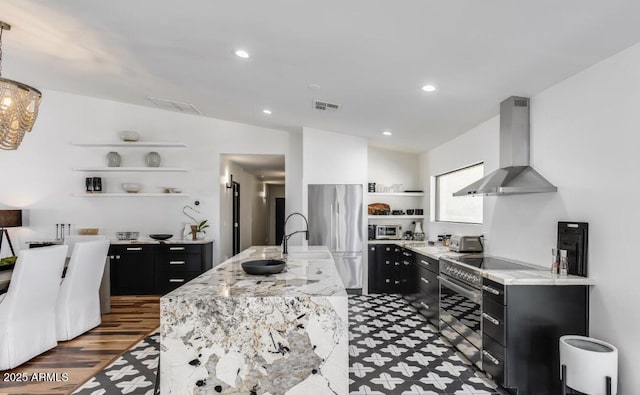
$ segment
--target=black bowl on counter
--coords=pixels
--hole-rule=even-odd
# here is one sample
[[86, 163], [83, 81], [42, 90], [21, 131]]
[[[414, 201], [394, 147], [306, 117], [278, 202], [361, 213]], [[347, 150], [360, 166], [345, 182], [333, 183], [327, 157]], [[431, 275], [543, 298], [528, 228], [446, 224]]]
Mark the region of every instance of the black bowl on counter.
[[150, 234], [149, 237], [155, 240], [156, 240], [162, 241], [167, 240], [174, 236], [171, 234]]
[[254, 260], [243, 262], [241, 265], [244, 271], [249, 274], [258, 275], [263, 275], [280, 273], [285, 267], [285, 262], [281, 260], [269, 259], [265, 260]]

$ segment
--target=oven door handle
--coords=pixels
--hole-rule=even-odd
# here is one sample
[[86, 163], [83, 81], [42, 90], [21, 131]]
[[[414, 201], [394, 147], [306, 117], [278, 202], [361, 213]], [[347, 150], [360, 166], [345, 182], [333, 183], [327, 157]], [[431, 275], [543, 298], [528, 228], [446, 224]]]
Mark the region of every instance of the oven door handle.
[[442, 276], [437, 277], [440, 281], [441, 285], [448, 287], [461, 294], [474, 302], [480, 304], [482, 297], [482, 292], [475, 292], [460, 285], [456, 284]]

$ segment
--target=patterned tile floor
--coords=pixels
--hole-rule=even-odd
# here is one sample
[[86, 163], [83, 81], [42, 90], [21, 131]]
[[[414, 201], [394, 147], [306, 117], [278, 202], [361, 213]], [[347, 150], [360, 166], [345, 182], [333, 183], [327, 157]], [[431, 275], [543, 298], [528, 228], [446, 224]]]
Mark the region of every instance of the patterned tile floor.
[[350, 395], [381, 395], [388, 394], [413, 395], [491, 395], [504, 393], [482, 373], [477, 371], [445, 340], [438, 335], [438, 330], [403, 299], [396, 295], [360, 295], [349, 297], [349, 361]]

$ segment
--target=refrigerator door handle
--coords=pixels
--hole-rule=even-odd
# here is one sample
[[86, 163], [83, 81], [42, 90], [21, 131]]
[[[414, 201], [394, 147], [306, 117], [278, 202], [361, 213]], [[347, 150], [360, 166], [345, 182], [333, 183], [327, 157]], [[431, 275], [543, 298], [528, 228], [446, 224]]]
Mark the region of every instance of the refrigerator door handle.
[[335, 249], [336, 251], [334, 239], [335, 241], [334, 220], [334, 216], [335, 218], [334, 211], [334, 205], [330, 203], [330, 213], [331, 211], [330, 218], [330, 235], [329, 240], [330, 246], [330, 251], [335, 251]]
[[336, 202], [336, 210], [335, 214], [337, 226], [336, 227], [336, 233], [335, 231], [336, 237], [336, 242], [335, 246], [337, 251], [342, 251], [340, 244], [341, 237], [340, 226], [340, 207], [339, 202]]

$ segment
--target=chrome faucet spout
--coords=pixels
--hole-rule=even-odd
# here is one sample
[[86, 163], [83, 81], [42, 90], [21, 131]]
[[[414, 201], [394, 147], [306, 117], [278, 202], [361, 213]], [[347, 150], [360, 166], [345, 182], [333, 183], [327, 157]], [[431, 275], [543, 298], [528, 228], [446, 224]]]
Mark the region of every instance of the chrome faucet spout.
[[[294, 212], [289, 215], [285, 220], [284, 227], [284, 234], [282, 243], [283, 245], [282, 250], [282, 254], [288, 254], [288, 240], [294, 235], [298, 233], [305, 233], [305, 240], [309, 240], [308, 222], [306, 217], [302, 213]], [[298, 215], [302, 217], [305, 221], [305, 230], [301, 230], [295, 231], [289, 234], [286, 234], [286, 226], [289, 219], [294, 215]]]

